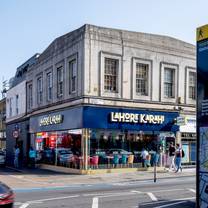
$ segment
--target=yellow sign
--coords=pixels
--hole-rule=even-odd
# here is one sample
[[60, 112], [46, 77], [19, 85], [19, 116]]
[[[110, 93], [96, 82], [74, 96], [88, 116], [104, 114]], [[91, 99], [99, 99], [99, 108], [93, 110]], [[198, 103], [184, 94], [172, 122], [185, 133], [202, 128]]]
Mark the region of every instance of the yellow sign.
[[205, 26], [202, 26], [198, 28], [197, 29], [197, 35], [196, 33], [197, 38], [196, 36], [197, 41], [202, 41], [200, 40], [208, 39], [208, 25], [203, 25]]

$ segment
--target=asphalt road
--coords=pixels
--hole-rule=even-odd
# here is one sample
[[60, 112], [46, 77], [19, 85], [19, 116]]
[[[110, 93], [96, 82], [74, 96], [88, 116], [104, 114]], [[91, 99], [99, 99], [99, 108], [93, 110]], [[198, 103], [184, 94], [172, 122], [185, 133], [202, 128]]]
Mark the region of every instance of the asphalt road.
[[16, 196], [15, 208], [139, 208], [151, 208], [149, 207], [162, 208], [169, 207], [178, 208], [195, 207], [195, 177], [179, 177], [181, 178], [161, 179], [154, 183], [150, 180], [121, 183], [95, 184], [70, 186], [59, 188], [38, 189], [31, 189], [15, 190]]

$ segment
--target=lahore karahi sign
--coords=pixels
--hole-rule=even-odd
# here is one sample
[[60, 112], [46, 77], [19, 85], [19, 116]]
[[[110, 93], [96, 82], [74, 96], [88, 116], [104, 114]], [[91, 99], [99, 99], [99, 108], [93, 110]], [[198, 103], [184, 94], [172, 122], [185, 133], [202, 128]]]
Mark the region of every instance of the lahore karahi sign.
[[144, 114], [129, 113], [115, 112], [111, 112], [110, 116], [110, 120], [111, 122], [124, 123], [133, 123], [137, 124], [138, 123], [142, 123], [147, 124], [145, 123], [154, 124], [163, 124], [164, 120], [165, 122], [165, 117], [164, 115], [160, 115]]
[[39, 126], [48, 126], [50, 125], [63, 123], [63, 115], [59, 114], [55, 115], [53, 115], [45, 116], [40, 119]]

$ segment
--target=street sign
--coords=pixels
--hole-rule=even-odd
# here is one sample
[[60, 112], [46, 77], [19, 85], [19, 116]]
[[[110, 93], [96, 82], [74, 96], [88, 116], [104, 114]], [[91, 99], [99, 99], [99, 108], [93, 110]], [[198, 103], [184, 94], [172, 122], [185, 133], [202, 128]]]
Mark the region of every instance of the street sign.
[[13, 136], [14, 138], [18, 138], [19, 136], [19, 131], [15, 130], [13, 132]]
[[208, 25], [204, 25], [204, 26], [197, 28], [197, 142], [197, 198], [197, 207], [208, 207], [208, 194], [205, 187], [208, 187], [208, 83], [208, 29]]

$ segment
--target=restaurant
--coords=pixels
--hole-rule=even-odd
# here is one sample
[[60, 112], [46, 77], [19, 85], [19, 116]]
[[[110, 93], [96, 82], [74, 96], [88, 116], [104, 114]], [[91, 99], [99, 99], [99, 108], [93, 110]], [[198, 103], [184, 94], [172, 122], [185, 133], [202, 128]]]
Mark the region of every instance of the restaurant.
[[167, 149], [170, 142], [175, 142], [176, 133], [179, 129], [175, 122], [179, 112], [170, 112], [146, 110], [139, 110], [123, 108], [113, 108], [89, 106], [78, 107], [63, 109], [59, 111], [55, 111], [47, 114], [30, 117], [30, 145], [36, 149], [37, 153], [37, 162], [43, 164], [48, 164], [54, 166], [63, 166], [71, 169], [84, 170], [126, 168], [138, 168], [142, 167], [142, 162], [141, 153], [143, 149], [147, 150], [150, 156], [148, 166], [152, 166], [153, 154], [158, 153], [159, 155], [158, 166], [165, 166], [167, 158]]

